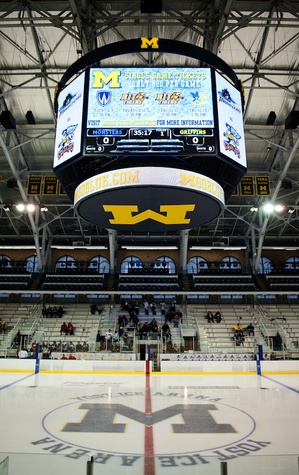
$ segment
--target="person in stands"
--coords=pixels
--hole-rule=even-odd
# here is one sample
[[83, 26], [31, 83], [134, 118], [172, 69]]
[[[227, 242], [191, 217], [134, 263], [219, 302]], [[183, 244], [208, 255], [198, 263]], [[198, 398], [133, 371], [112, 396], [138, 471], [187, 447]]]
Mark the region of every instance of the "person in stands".
[[73, 326], [72, 322], [69, 322], [67, 326], [67, 333], [71, 335], [75, 334], [74, 333], [74, 324]]
[[214, 316], [214, 321], [217, 321], [215, 322], [220, 323], [222, 319], [222, 315], [221, 315], [220, 311], [217, 311]]
[[249, 323], [249, 325], [247, 325], [246, 329], [248, 336], [254, 336], [254, 327], [252, 323]]
[[23, 348], [19, 351], [18, 355], [19, 359], [24, 359], [28, 358], [28, 353], [26, 349], [24, 348]]
[[214, 322], [214, 317], [212, 312], [210, 311], [209, 310], [206, 316], [206, 318], [210, 324], [211, 323]]
[[68, 327], [66, 323], [67, 322], [63, 322], [63, 323], [60, 328], [60, 334], [61, 336], [63, 332], [66, 336], [68, 332]]

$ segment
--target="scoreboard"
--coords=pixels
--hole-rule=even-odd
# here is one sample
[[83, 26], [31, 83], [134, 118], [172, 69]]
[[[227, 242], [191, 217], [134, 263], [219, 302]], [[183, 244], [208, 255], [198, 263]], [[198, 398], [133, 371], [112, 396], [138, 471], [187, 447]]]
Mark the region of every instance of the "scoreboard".
[[[57, 125], [54, 153], [54, 171], [77, 211], [84, 219], [106, 228], [154, 232], [175, 231], [199, 226], [216, 218], [224, 208], [226, 199], [230, 197], [246, 171], [246, 157], [242, 111], [243, 99], [238, 82], [228, 65], [213, 55], [197, 47], [174, 41], [141, 38], [141, 44], [136, 40], [130, 40], [98, 49], [81, 59], [66, 72], [56, 98]], [[145, 48], [159, 48], [160, 43], [164, 50], [197, 57], [201, 55], [204, 63], [214, 65], [200, 68], [188, 67], [91, 67], [99, 62], [94, 58], [105, 58], [123, 50], [123, 54]], [[67, 83], [72, 74], [77, 74], [76, 78]]]
[[[210, 68], [90, 68], [62, 91], [59, 98], [58, 119], [54, 163], [54, 168], [79, 155], [104, 156], [140, 155], [213, 156], [220, 154], [244, 167], [246, 166], [244, 135], [240, 92], [219, 74]], [[222, 138], [219, 142], [219, 132]]]

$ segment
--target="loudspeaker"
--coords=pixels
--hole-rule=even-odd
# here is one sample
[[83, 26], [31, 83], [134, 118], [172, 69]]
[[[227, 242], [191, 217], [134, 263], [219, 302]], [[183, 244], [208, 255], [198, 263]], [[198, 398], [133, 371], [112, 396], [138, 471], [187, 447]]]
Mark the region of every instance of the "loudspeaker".
[[161, 13], [162, 11], [162, 0], [141, 0], [140, 3], [140, 7], [141, 13]]
[[284, 180], [282, 183], [282, 188], [285, 189], [292, 189], [292, 182], [288, 181], [289, 180]]
[[268, 116], [267, 120], [266, 121], [266, 125], [273, 125], [275, 121], [276, 117], [276, 113], [273, 111], [271, 111]]
[[16, 121], [12, 114], [8, 111], [2, 111], [0, 117], [0, 121], [2, 125], [3, 125], [5, 129], [16, 129]]
[[299, 111], [291, 111], [289, 115], [287, 117], [285, 121], [285, 129], [296, 129], [299, 124]]
[[7, 188], [16, 188], [17, 186], [17, 180], [13, 179], [9, 179], [7, 182]]
[[28, 110], [25, 116], [27, 120], [28, 124], [34, 125], [36, 123], [35, 120], [35, 119], [31, 110]]

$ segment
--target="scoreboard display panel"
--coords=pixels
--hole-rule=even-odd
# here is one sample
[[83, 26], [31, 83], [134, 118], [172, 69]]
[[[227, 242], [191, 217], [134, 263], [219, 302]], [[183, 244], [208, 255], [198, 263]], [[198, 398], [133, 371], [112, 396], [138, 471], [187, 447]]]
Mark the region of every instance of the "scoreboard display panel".
[[205, 175], [216, 181], [223, 187], [226, 198], [230, 196], [246, 170], [246, 158], [241, 93], [234, 85], [211, 67], [198, 68], [95, 68], [89, 67], [60, 92], [57, 103], [57, 122], [54, 161], [54, 171], [62, 183], [67, 194], [73, 199], [75, 190], [81, 181], [88, 179], [98, 170], [117, 170], [117, 168], [146, 166], [180, 168]]
[[214, 104], [211, 68], [90, 68], [87, 88], [88, 94], [86, 124], [86, 133], [84, 139], [83, 153], [94, 155], [150, 154], [195, 155], [208, 154], [215, 155], [216, 150]]

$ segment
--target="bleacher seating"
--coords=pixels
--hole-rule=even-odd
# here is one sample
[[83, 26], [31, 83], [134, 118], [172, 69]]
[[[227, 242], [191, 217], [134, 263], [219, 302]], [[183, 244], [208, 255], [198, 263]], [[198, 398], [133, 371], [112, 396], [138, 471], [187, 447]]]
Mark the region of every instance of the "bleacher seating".
[[292, 290], [297, 291], [299, 287], [299, 276], [297, 275], [280, 275], [268, 274], [265, 276], [270, 288], [270, 290], [284, 291]]
[[0, 291], [7, 290], [17, 290], [28, 289], [28, 287], [32, 277], [32, 275], [28, 273], [20, 274], [19, 273], [15, 274], [10, 274], [4, 273], [6, 274], [0, 274]]
[[251, 274], [227, 275], [217, 275], [213, 274], [207, 275], [193, 274], [193, 284], [194, 290], [207, 291], [227, 291], [231, 292], [240, 291], [252, 291], [256, 290]]
[[91, 291], [102, 290], [104, 285], [104, 274], [91, 275], [85, 274], [81, 275], [81, 274], [72, 275], [66, 274], [58, 274], [47, 274], [44, 281], [42, 285], [42, 290], [72, 291]]
[[149, 273], [147, 274], [133, 274], [120, 274], [119, 277], [118, 289], [124, 291], [122, 290], [155, 291], [174, 291], [179, 290], [178, 275], [176, 274]]

